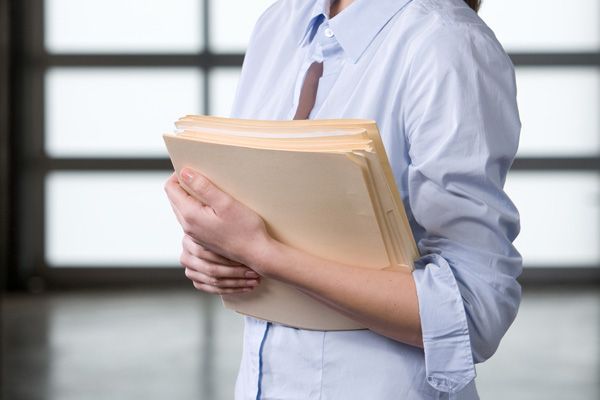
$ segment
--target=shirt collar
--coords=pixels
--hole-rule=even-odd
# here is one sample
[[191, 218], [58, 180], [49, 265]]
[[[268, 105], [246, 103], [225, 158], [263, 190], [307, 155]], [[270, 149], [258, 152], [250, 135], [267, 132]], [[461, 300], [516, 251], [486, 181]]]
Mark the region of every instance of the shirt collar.
[[328, 18], [330, 8], [331, 0], [317, 0], [314, 5], [310, 13], [304, 23], [304, 30], [302, 34], [298, 43], [298, 46], [302, 46], [310, 42], [318, 26], [317, 22], [324, 16]]
[[[354, 0], [348, 7], [329, 21], [329, 26], [344, 51], [355, 64], [373, 40], [389, 20], [411, 0]], [[323, 14], [328, 19], [331, 0], [317, 0], [306, 21], [304, 31], [298, 43], [299, 47], [310, 41], [315, 30], [315, 24]]]

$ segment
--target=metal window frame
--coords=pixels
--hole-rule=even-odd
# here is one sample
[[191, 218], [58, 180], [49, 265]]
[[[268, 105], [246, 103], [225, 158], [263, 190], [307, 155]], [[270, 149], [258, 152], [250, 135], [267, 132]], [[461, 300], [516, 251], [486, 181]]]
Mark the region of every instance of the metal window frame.
[[[44, 154], [44, 73], [48, 68], [60, 66], [95, 67], [194, 67], [202, 69], [204, 82], [202, 94], [205, 113], [210, 113], [210, 73], [216, 67], [241, 67], [244, 54], [219, 54], [210, 50], [210, 0], [203, 1], [202, 17], [204, 36], [203, 52], [196, 54], [46, 54], [44, 47], [43, 0], [1, 0], [3, 7], [10, 4], [11, 36], [10, 68], [12, 75], [9, 98], [12, 109], [9, 130], [18, 134], [4, 134], [1, 143], [13, 155], [10, 159], [2, 152], [2, 166], [7, 165], [7, 179], [2, 179], [2, 190], [10, 189], [10, 197], [3, 200], [5, 212], [10, 218], [3, 219], [2, 234], [6, 236], [7, 250], [6, 261], [9, 288], [25, 288], [33, 282], [43, 282], [50, 287], [81, 287], [123, 284], [188, 284], [180, 269], [171, 266], [118, 268], [114, 266], [68, 267], [46, 266], [44, 258], [44, 177], [51, 171], [171, 171], [172, 167], [169, 159], [141, 158], [51, 158]], [[542, 266], [526, 268], [519, 281], [525, 284], [579, 284], [600, 283], [600, 265], [572, 267], [565, 265], [556, 267]], [[584, 53], [515, 53], [510, 55], [516, 66], [591, 66], [600, 68], [600, 52]], [[600, 171], [600, 156], [596, 157], [545, 158], [517, 158], [511, 170], [546, 171]], [[0, 107], [1, 115], [8, 115], [8, 105]], [[0, 79], [8, 80], [3, 73]]]
[[0, 0], [0, 293], [5, 288], [7, 279], [9, 260], [8, 256], [9, 252], [10, 222], [9, 223], [11, 206], [9, 193], [11, 185], [9, 172], [11, 151], [10, 150], [9, 131], [10, 105], [8, 88], [10, 84], [10, 29], [9, 8], [8, 0]]

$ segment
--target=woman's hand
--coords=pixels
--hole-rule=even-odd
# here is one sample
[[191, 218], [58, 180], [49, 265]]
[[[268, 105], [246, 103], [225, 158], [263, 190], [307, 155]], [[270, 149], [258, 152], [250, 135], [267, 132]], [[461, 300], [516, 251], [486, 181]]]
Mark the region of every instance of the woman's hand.
[[209, 293], [220, 294], [244, 292], [248, 292], [258, 285], [260, 276], [253, 270], [241, 264], [227, 259], [206, 249], [201, 245], [195, 242], [191, 236], [185, 234], [182, 243], [183, 248], [180, 259], [181, 265], [185, 267], [185, 275], [192, 281], [195, 288]]
[[175, 173], [166, 181], [165, 190], [178, 220], [187, 236], [204, 250], [228, 260], [250, 267], [262, 275], [257, 262], [273, 240], [269, 234], [261, 217], [244, 205], [219, 189], [206, 178], [200, 174], [185, 167], [180, 174], [180, 180]]
[[[186, 268], [199, 289], [219, 294], [218, 290], [233, 289], [224, 287], [226, 280], [242, 279], [226, 274], [239, 273], [246, 265], [260, 275], [287, 283], [317, 299], [339, 310], [371, 330], [398, 341], [422, 347], [420, 317], [415, 284], [410, 270], [382, 270], [344, 264], [320, 258], [277, 241], [269, 235], [262, 219], [254, 212], [219, 189], [200, 174], [189, 177], [184, 169], [181, 173], [186, 190], [182, 188], [175, 173], [170, 177], [165, 185], [165, 189], [178, 219], [189, 239], [184, 239], [185, 254], [181, 258]], [[219, 289], [212, 289], [203, 285], [217, 282], [213, 278], [220, 280], [224, 286]], [[236, 286], [240, 282], [227, 282]]]

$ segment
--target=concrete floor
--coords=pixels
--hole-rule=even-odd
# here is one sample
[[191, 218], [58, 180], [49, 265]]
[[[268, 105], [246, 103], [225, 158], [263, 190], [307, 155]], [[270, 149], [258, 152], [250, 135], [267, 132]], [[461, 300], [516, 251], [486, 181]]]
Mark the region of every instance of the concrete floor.
[[[203, 295], [193, 290], [157, 290], [148, 291], [104, 291], [49, 293], [40, 295], [9, 295], [2, 299], [2, 399], [20, 400], [139, 399], [177, 399], [212, 400], [231, 399], [241, 348], [242, 318], [236, 314], [223, 309], [218, 298]], [[520, 314], [494, 357], [478, 367], [478, 387], [482, 399], [600, 400], [600, 288], [563, 290], [525, 290]]]

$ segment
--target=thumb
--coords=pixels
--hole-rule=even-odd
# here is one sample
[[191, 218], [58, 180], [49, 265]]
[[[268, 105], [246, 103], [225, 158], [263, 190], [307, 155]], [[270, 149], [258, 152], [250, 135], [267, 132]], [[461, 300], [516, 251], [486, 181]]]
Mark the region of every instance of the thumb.
[[185, 167], [180, 172], [180, 176], [182, 177], [186, 187], [191, 190], [190, 195], [196, 198], [203, 204], [212, 208], [217, 212], [222, 210], [225, 205], [229, 202], [230, 196], [217, 187], [204, 176], [191, 168]]

